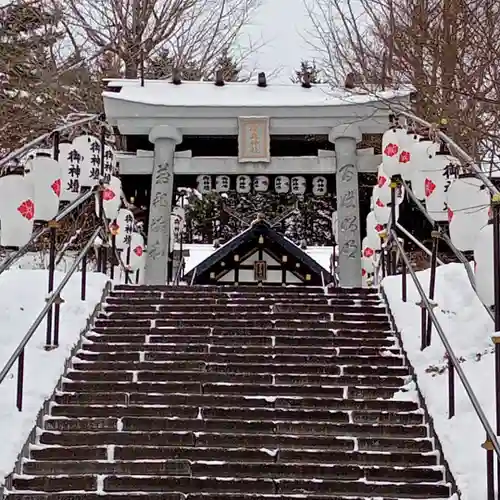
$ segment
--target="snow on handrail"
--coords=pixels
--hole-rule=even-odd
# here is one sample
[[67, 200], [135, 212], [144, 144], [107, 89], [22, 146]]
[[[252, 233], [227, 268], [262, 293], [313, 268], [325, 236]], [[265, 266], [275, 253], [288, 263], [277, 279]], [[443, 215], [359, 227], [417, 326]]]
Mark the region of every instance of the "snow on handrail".
[[[32, 244], [36, 242], [44, 234], [48, 231], [48, 226], [44, 226], [35, 231], [35, 232], [27, 243], [16, 252], [9, 256], [0, 266], [0, 275], [11, 266], [11, 265], [28, 252]], [[69, 205], [59, 212], [55, 218], [56, 221], [60, 221], [66, 217], [67, 215], [71, 213], [88, 199], [95, 193], [95, 188], [81, 195], [72, 202]]]
[[482, 180], [492, 195], [500, 195], [500, 191], [496, 187], [485, 174], [480, 167], [477, 166], [475, 160], [470, 156], [454, 141], [443, 132], [435, 128], [435, 126], [429, 122], [410, 113], [397, 105], [391, 105], [390, 108], [396, 113], [402, 115], [411, 120], [423, 126], [431, 129], [435, 129], [435, 135], [452, 148], [459, 157], [473, 169], [478, 178]]
[[[472, 269], [468, 260], [462, 252], [458, 250], [451, 240], [446, 234], [440, 233], [440, 237], [448, 246], [452, 252], [464, 266], [471, 286], [476, 293], [477, 291], [476, 282], [473, 270]], [[405, 191], [415, 204], [418, 209], [427, 219], [434, 228], [436, 223], [435, 221], [415, 195], [411, 189], [403, 179], [401, 179], [401, 184], [405, 187]], [[481, 301], [484, 307], [491, 318], [494, 319], [494, 313]]]
[[448, 357], [459, 377], [473, 407], [486, 433], [488, 440], [490, 440], [498, 458], [500, 458], [500, 444], [495, 433], [488, 420], [451, 346], [434, 312], [430, 301], [422, 287], [406, 253], [394, 230], [392, 230], [390, 235], [400, 251], [400, 256], [404, 262], [409, 273], [419, 294], [423, 304], [446, 350]]
[[75, 126], [81, 125], [101, 118], [102, 114], [93, 114], [80, 119], [73, 122], [62, 125], [40, 136], [28, 143], [24, 145], [20, 148], [10, 153], [6, 156], [0, 160], [0, 167], [2, 167], [19, 156], [28, 151], [32, 148], [38, 144], [51, 137], [55, 133], [64, 131], [71, 128]]
[[[21, 341], [0, 372], [0, 385], [9, 373], [15, 363], [19, 358], [20, 364], [25, 362], [20, 360], [24, 354], [24, 350], [27, 344], [34, 334], [53, 306], [56, 300], [66, 285], [78, 268], [80, 264], [93, 244], [101, 229], [100, 225], [94, 232], [87, 243], [78, 255], [72, 265], [59, 284], [50, 295], [47, 299], [46, 304], [33, 323]], [[19, 391], [19, 382], [18, 389]]]

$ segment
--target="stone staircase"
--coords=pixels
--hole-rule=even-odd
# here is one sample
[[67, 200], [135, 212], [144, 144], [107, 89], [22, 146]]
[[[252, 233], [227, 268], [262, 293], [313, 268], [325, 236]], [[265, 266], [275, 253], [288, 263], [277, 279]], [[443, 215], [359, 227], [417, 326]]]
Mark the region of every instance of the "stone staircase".
[[440, 456], [436, 451], [398, 342], [393, 336], [387, 315], [378, 295], [371, 291], [333, 289], [327, 297], [319, 288], [149, 287], [117, 286], [110, 296], [103, 312], [72, 362], [28, 457], [22, 461], [21, 474], [12, 474], [7, 483], [9, 500], [101, 500], [122, 498], [148, 500], [288, 500], [300, 498], [331, 500], [449, 498], [450, 488]]

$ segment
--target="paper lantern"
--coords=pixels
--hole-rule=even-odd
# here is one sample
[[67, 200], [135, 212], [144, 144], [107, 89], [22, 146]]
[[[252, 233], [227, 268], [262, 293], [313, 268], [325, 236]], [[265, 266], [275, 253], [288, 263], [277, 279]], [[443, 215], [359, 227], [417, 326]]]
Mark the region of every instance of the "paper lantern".
[[423, 200], [426, 198], [425, 193], [425, 185], [426, 173], [424, 172], [436, 167], [434, 166], [433, 160], [439, 150], [439, 144], [428, 140], [422, 140], [414, 144], [413, 143], [409, 168], [406, 175], [411, 184], [412, 190], [418, 200]]
[[[384, 225], [388, 224], [391, 214], [391, 207], [381, 199], [378, 186], [375, 186], [373, 190], [373, 198], [374, 200], [373, 209], [375, 217], [378, 223]], [[396, 209], [396, 221], [399, 217], [399, 204], [396, 204], [395, 211]]]
[[[115, 176], [111, 176], [110, 184], [104, 186], [103, 197], [103, 208], [105, 217], [110, 220], [116, 219], [119, 210], [121, 205], [121, 180]], [[99, 215], [99, 193], [96, 193], [96, 214]]]
[[420, 141], [421, 138], [422, 137], [412, 131], [407, 131], [405, 137], [401, 141], [400, 145], [399, 162], [400, 174], [404, 180], [411, 180], [411, 171], [414, 167], [412, 164], [413, 149], [414, 145]]
[[361, 267], [362, 287], [368, 287], [368, 279], [373, 275], [375, 262], [374, 258], [375, 256], [375, 250], [370, 244], [366, 236], [362, 241]]
[[493, 224], [489, 223], [480, 230], [476, 237], [474, 248], [475, 274], [476, 287], [477, 293], [480, 299], [486, 306], [490, 306], [494, 305], [494, 283], [493, 270], [494, 266], [493, 249]]
[[269, 178], [266, 176], [262, 175], [258, 175], [253, 178], [253, 188], [255, 192], [265, 192], [268, 190], [269, 186]]
[[134, 230], [135, 217], [131, 211], [127, 209], [121, 208], [118, 212], [115, 223], [117, 233], [115, 237], [115, 245], [117, 249], [125, 250], [130, 246], [131, 236]]
[[[391, 191], [391, 180], [388, 176], [383, 169], [383, 165], [380, 165], [378, 169], [377, 182], [378, 192], [378, 198], [385, 204], [391, 203], [392, 192]], [[405, 190], [403, 184], [398, 184], [396, 191], [396, 204], [401, 204], [404, 200], [405, 194]]]
[[295, 176], [291, 178], [291, 190], [292, 194], [294, 194], [301, 195], [305, 193], [307, 186], [305, 177], [301, 176]]
[[200, 175], [198, 176], [197, 177], [197, 190], [200, 194], [204, 194], [209, 193], [212, 189], [212, 179], [210, 175]]
[[26, 181], [33, 185], [33, 199], [36, 208], [35, 217], [36, 220], [47, 221], [52, 219], [57, 215], [59, 208], [60, 197], [62, 189], [61, 170], [60, 163], [51, 158], [38, 156], [29, 161], [29, 171], [26, 175]]
[[450, 185], [450, 181], [447, 177], [447, 169], [452, 165], [459, 165], [459, 161], [455, 158], [449, 155], [436, 153], [433, 157], [427, 161], [425, 168], [422, 169], [426, 207], [427, 211], [432, 218], [437, 221], [448, 221], [447, 200], [447, 189]]
[[131, 235], [130, 250], [128, 260], [128, 266], [131, 271], [143, 271], [145, 264], [145, 251], [144, 238], [140, 233], [134, 232]]
[[380, 224], [376, 219], [374, 211], [370, 211], [366, 219], [366, 237], [369, 245], [377, 250], [381, 249], [381, 244], [380, 233], [384, 231], [384, 225]]
[[276, 193], [280, 194], [284, 194], [289, 192], [290, 186], [290, 181], [289, 177], [281, 175], [279, 175], [275, 177], [274, 184], [274, 188]]
[[243, 194], [247, 194], [251, 192], [252, 182], [250, 176], [246, 175], [238, 175], [236, 181], [236, 189], [237, 193]]
[[401, 174], [401, 165], [399, 160], [402, 149], [407, 137], [407, 130], [400, 128], [391, 128], [383, 134], [382, 140], [383, 166], [385, 173], [390, 177]]
[[59, 144], [59, 157], [58, 161], [61, 168], [61, 181], [62, 187], [60, 201], [73, 201], [80, 195], [81, 185], [80, 187], [81, 167], [81, 156], [77, 149], [74, 148], [72, 143], [63, 142]]
[[475, 240], [480, 230], [488, 223], [489, 217], [489, 209], [490, 199], [489, 192], [484, 186], [483, 182], [471, 174], [465, 174], [460, 176], [451, 183], [447, 192], [447, 207], [450, 237], [454, 245], [461, 251], [469, 251], [473, 249], [475, 244]]
[[79, 154], [79, 159], [80, 175], [79, 182], [82, 187], [92, 187], [99, 183], [101, 166], [101, 155], [100, 157], [101, 144], [99, 138], [89, 135], [83, 135], [75, 138], [72, 142], [73, 150], [76, 150]]
[[322, 176], [317, 176], [312, 179], [312, 191], [315, 196], [322, 196], [326, 194], [327, 192], [327, 181], [326, 177]]
[[217, 175], [216, 178], [215, 186], [216, 192], [225, 192], [229, 191], [230, 187], [230, 179], [228, 175]]
[[33, 184], [20, 175], [10, 175], [0, 178], [0, 245], [11, 247], [22, 247], [31, 239], [35, 217], [36, 208], [33, 197], [34, 193]]

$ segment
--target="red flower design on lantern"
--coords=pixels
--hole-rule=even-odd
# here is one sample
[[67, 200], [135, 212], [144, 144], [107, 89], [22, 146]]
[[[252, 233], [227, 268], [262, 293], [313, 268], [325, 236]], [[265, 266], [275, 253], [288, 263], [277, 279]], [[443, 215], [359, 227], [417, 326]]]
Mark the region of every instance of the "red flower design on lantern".
[[380, 232], [384, 230], [384, 226], [381, 224], [377, 224], [375, 227], [375, 231], [378, 232]]
[[493, 213], [492, 214], [492, 209], [490, 206], [488, 209], [488, 219], [492, 219]]
[[399, 157], [399, 162], [402, 163], [407, 163], [410, 161], [411, 155], [409, 151], [402, 151]]
[[397, 155], [399, 151], [399, 148], [397, 144], [396, 144], [391, 143], [387, 145], [384, 150], [384, 155], [388, 156], [389, 157], [393, 157]]
[[52, 183], [51, 187], [53, 191], [56, 195], [58, 197], [60, 197], [61, 191], [61, 179], [57, 179]]
[[380, 199], [379, 197], [378, 199], [377, 199], [375, 204], [379, 207], [384, 207], [385, 205]]
[[378, 187], [381, 188], [384, 186], [387, 181], [387, 178], [383, 176], [379, 176], [378, 179]]
[[116, 195], [115, 194], [111, 189], [107, 188], [103, 191], [103, 200], [105, 201], [109, 201], [114, 199]]
[[26, 219], [29, 221], [33, 219], [34, 217], [35, 211], [35, 207], [34, 202], [30, 199], [24, 201], [19, 205], [17, 209], [20, 214]]
[[451, 210], [452, 209], [448, 207], [447, 209], [448, 219], [449, 224], [452, 220], [454, 215], [454, 212]]
[[374, 254], [374, 252], [372, 248], [366, 247], [363, 252], [364, 257], [369, 258], [373, 256]]
[[365, 274], [367, 274], [365, 269], [362, 269], [361, 272], [361, 276], [363, 277], [367, 275]]
[[138, 246], [133, 249], [134, 253], [139, 257], [141, 257], [143, 254], [143, 248], [140, 246]]
[[436, 188], [436, 186], [434, 182], [431, 179], [427, 178], [425, 180], [425, 195], [426, 197], [430, 197]]

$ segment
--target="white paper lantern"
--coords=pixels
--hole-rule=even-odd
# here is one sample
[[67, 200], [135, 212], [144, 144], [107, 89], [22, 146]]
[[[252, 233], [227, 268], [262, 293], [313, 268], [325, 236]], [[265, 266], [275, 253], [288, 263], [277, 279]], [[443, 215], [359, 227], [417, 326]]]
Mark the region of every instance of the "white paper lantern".
[[390, 177], [401, 174], [401, 166], [399, 159], [403, 146], [406, 140], [407, 132], [405, 129], [399, 128], [391, 128], [383, 134], [382, 140], [383, 164], [385, 173]]
[[424, 190], [426, 206], [427, 211], [432, 218], [437, 221], [448, 221], [447, 200], [447, 195], [446, 188], [451, 184], [446, 175], [447, 168], [451, 165], [459, 164], [458, 160], [450, 155], [436, 154], [432, 159], [427, 162], [425, 169], [421, 169], [424, 176]]
[[80, 184], [81, 170], [81, 156], [78, 150], [74, 148], [72, 143], [65, 143], [59, 143], [59, 157], [58, 161], [61, 167], [61, 175], [62, 189], [60, 199], [62, 201], [74, 201], [79, 196], [81, 188]]
[[250, 193], [252, 185], [252, 182], [250, 176], [246, 175], [238, 175], [236, 181], [236, 191], [241, 194], [246, 194]]
[[104, 150], [104, 154], [103, 183], [110, 183], [110, 176], [117, 174], [116, 169], [116, 156], [115, 151], [113, 147], [105, 143]]
[[225, 192], [229, 191], [230, 187], [230, 180], [229, 176], [225, 175], [218, 175], [216, 178], [216, 186], [215, 188], [217, 192]]
[[[116, 219], [119, 210], [121, 205], [121, 180], [113, 175], [109, 184], [110, 185], [106, 185], [102, 195], [103, 197], [103, 206], [104, 214], [107, 219], [112, 220]], [[99, 193], [96, 193], [96, 214], [99, 215]]]
[[366, 238], [369, 246], [378, 250], [381, 248], [381, 243], [380, 234], [385, 230], [384, 225], [380, 224], [376, 219], [374, 211], [370, 211], [366, 219]]
[[100, 173], [100, 153], [101, 145], [100, 141], [97, 137], [89, 135], [83, 135], [75, 138], [72, 142], [73, 147], [80, 155], [80, 185], [83, 187], [91, 187], [99, 183]]
[[204, 194], [209, 193], [212, 189], [212, 179], [210, 175], [200, 175], [198, 176], [197, 177], [197, 191], [202, 194]]
[[374, 261], [375, 253], [375, 248], [371, 247], [369, 242], [366, 236], [362, 241], [361, 269], [362, 286], [366, 288], [368, 287], [368, 279], [372, 276], [374, 272], [375, 260]]
[[34, 191], [33, 184], [20, 175], [10, 175], [0, 178], [0, 246], [22, 247], [29, 241], [32, 235], [33, 225], [35, 219], [36, 207], [34, 201]]
[[401, 140], [400, 147], [399, 161], [400, 165], [400, 174], [404, 180], [409, 180], [410, 182], [412, 178], [411, 173], [412, 168], [415, 168], [412, 166], [413, 146], [421, 140], [421, 136], [411, 131], [407, 131], [406, 136]]
[[463, 174], [452, 181], [448, 188], [446, 201], [449, 208], [454, 212], [463, 211], [470, 212], [476, 212], [480, 210], [486, 211], [486, 216], [490, 205], [490, 197], [489, 192], [485, 187], [483, 182], [472, 174]]
[[291, 178], [291, 192], [294, 194], [301, 195], [305, 193], [306, 189], [306, 179], [302, 176], [296, 176]]
[[269, 180], [267, 176], [259, 175], [254, 177], [253, 182], [253, 187], [255, 192], [265, 192], [268, 190], [269, 186]]
[[425, 184], [426, 174], [423, 172], [433, 168], [433, 159], [439, 150], [439, 144], [428, 140], [422, 140], [413, 144], [409, 168], [407, 171], [407, 178], [411, 183], [412, 191], [419, 200], [425, 200]]
[[[384, 203], [379, 195], [379, 189], [376, 185], [373, 190], [373, 197], [374, 201], [373, 210], [375, 217], [378, 223], [384, 225], [388, 224], [389, 220], [391, 216], [391, 207], [386, 203]], [[400, 219], [399, 218], [399, 206], [397, 203], [395, 208], [396, 214], [396, 220]]]
[[276, 193], [280, 194], [284, 194], [289, 192], [290, 186], [290, 180], [287, 176], [279, 175], [275, 177], [274, 184], [274, 188]]
[[494, 281], [493, 272], [494, 268], [493, 247], [493, 224], [488, 224], [480, 229], [476, 237], [474, 248], [475, 277], [477, 293], [480, 299], [486, 306], [490, 306], [494, 305]]
[[125, 250], [130, 246], [131, 234], [133, 233], [134, 229], [135, 218], [133, 214], [130, 210], [124, 208], [120, 208], [118, 212], [115, 221], [118, 231], [115, 237], [115, 245], [117, 249]]
[[132, 271], [142, 270], [144, 267], [145, 261], [145, 257], [144, 238], [140, 233], [134, 232], [131, 235], [130, 254], [128, 262], [129, 269]]
[[39, 156], [29, 161], [30, 166], [30, 170], [26, 175], [26, 181], [32, 183], [33, 187], [33, 199], [36, 207], [35, 218], [37, 220], [47, 221], [53, 219], [58, 213], [62, 185], [61, 176], [61, 167], [59, 163], [51, 158]]
[[385, 203], [389, 203], [391, 200], [391, 190], [390, 186], [391, 180], [389, 176], [385, 172], [383, 169], [383, 164], [380, 164], [378, 168], [377, 177], [378, 197]]
[[312, 191], [315, 196], [322, 196], [326, 194], [327, 192], [327, 179], [323, 176], [317, 176], [312, 179]]

